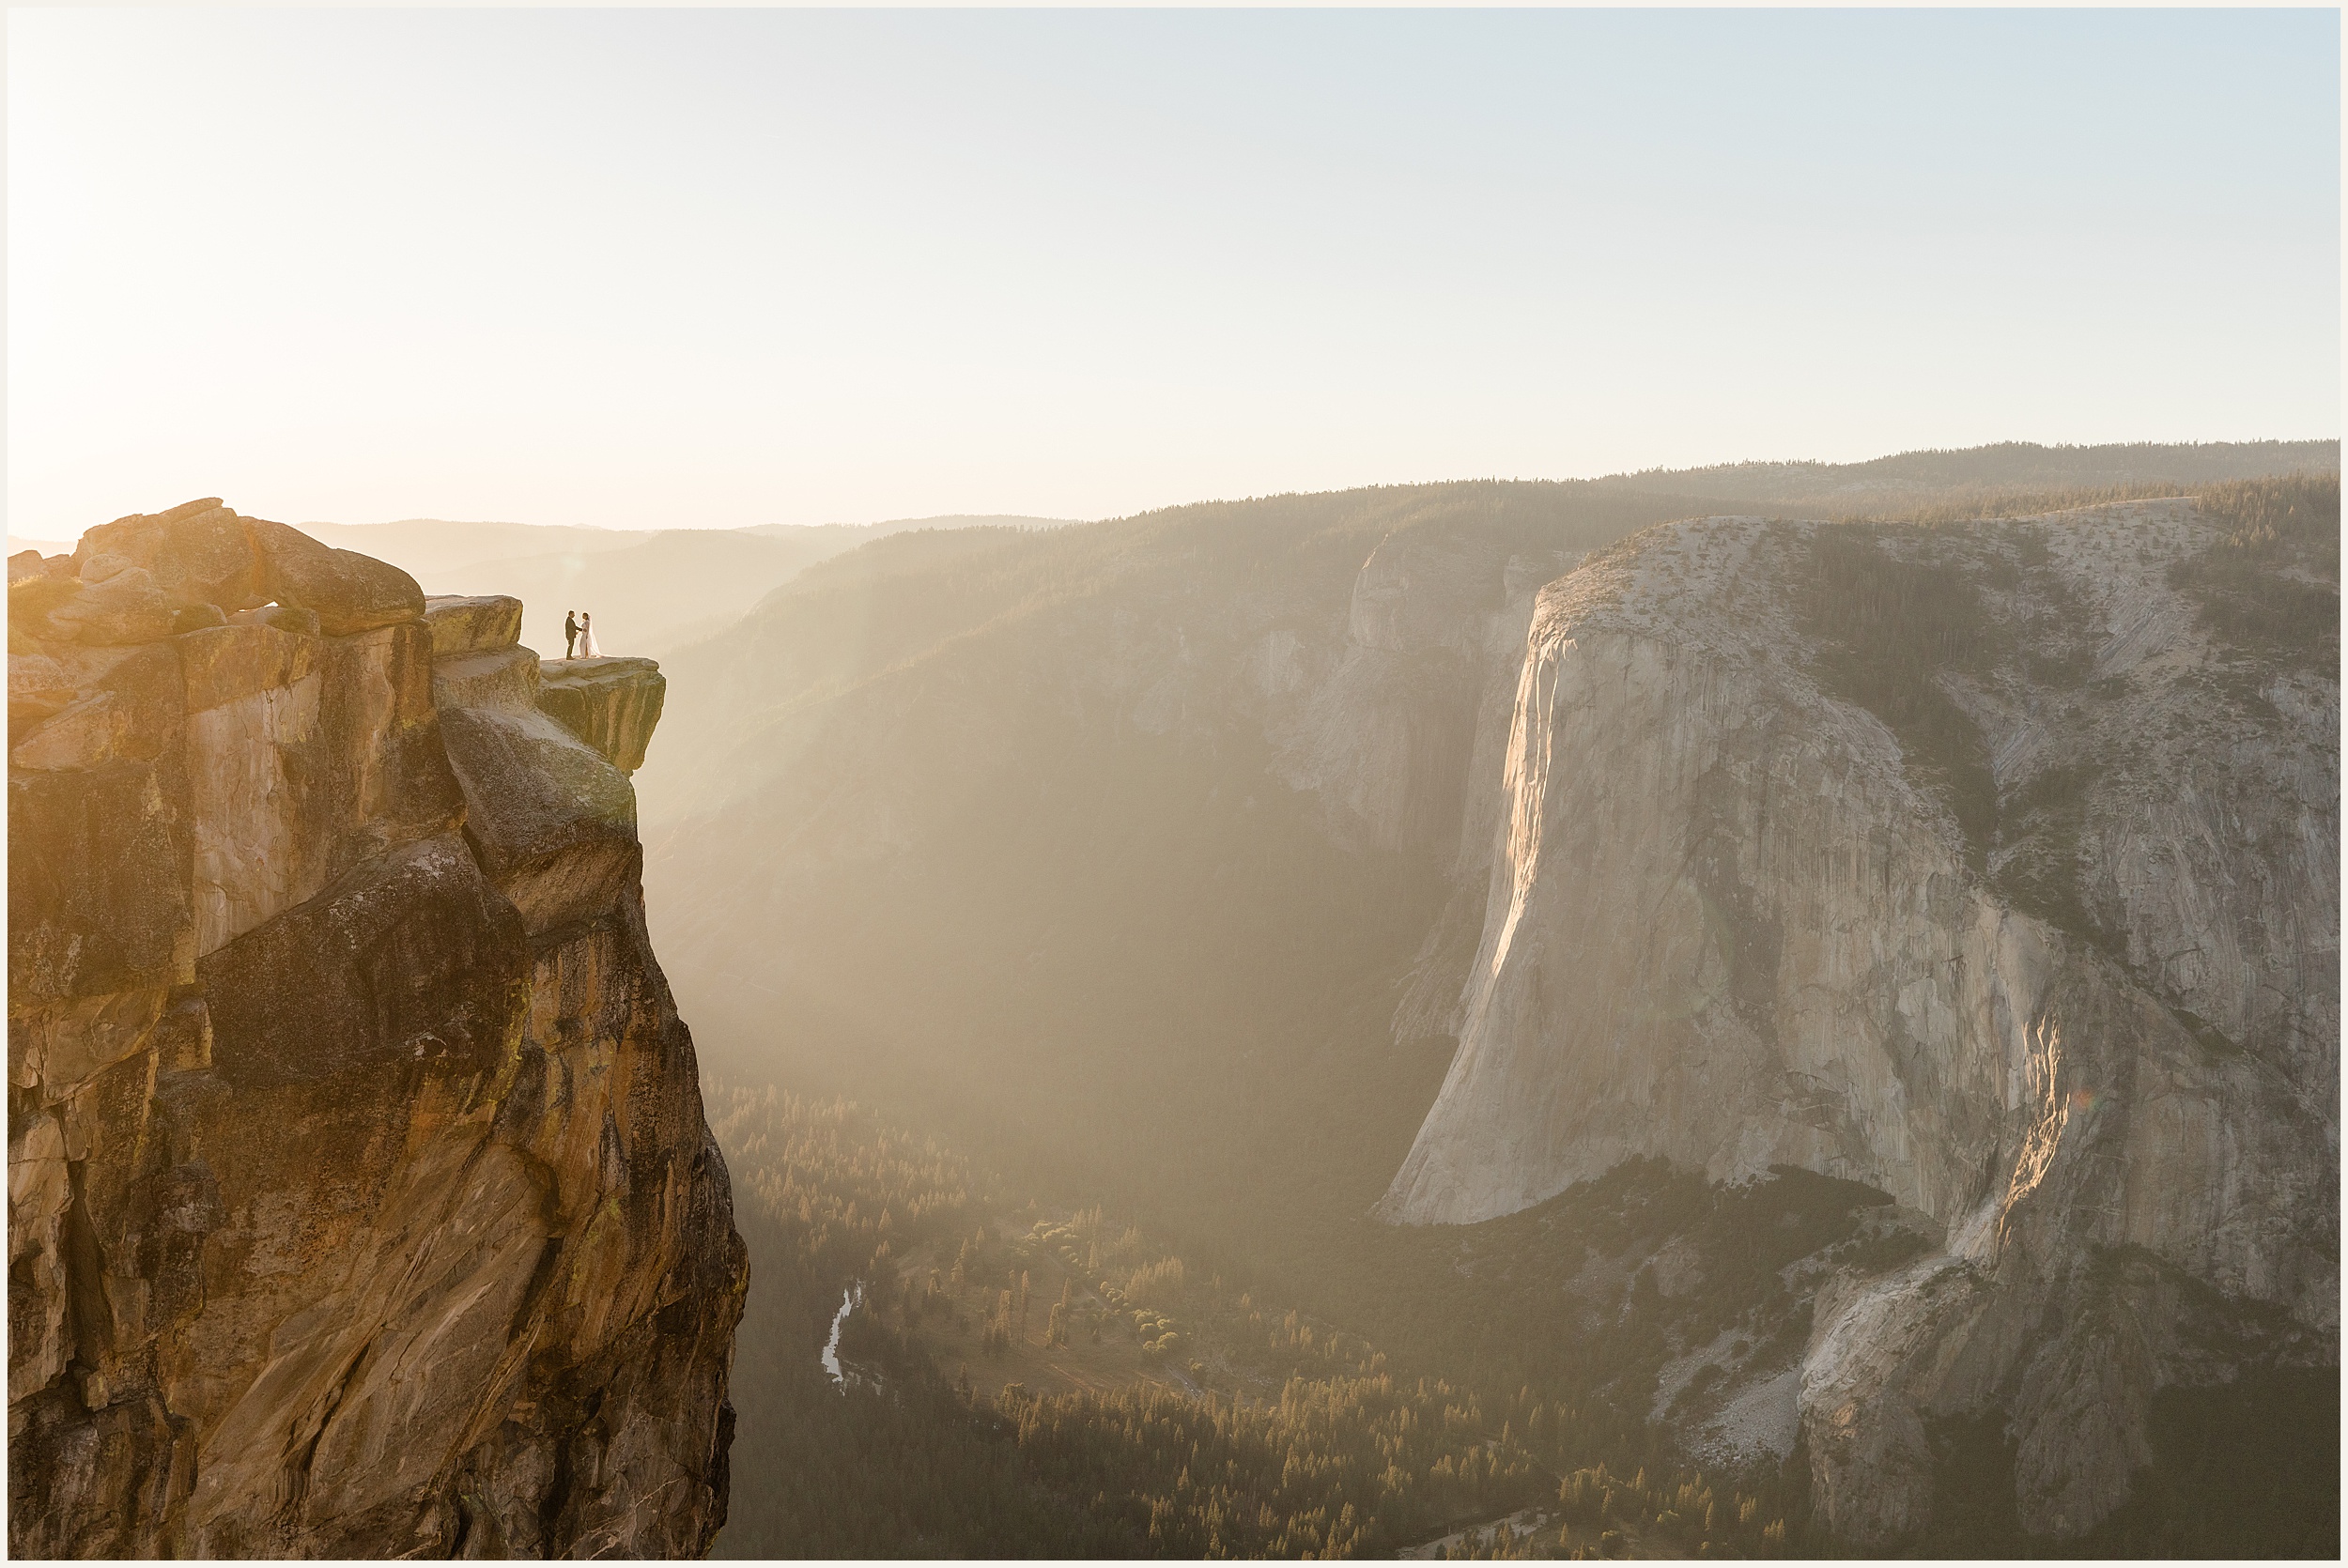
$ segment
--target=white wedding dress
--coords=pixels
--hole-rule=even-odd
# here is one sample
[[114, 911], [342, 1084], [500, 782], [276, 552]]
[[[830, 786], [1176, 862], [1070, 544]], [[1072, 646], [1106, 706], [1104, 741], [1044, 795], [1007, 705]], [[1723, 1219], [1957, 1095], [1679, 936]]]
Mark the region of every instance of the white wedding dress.
[[579, 656], [582, 658], [596, 658], [601, 656], [599, 648], [591, 622], [582, 624]]

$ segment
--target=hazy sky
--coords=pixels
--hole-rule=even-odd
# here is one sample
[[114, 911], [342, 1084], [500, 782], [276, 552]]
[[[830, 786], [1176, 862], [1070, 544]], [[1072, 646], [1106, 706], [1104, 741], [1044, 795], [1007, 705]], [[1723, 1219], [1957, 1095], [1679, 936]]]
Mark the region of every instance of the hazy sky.
[[209, 493], [258, 515], [363, 522], [415, 515], [642, 526], [860, 520], [965, 510], [1093, 517], [1209, 497], [1480, 475], [1560, 477], [1761, 456], [1845, 458], [1985, 441], [2336, 437], [2340, 430], [2340, 44], [2338, 13], [149, 11], [11, 11], [8, 29], [8, 529], [41, 538]]

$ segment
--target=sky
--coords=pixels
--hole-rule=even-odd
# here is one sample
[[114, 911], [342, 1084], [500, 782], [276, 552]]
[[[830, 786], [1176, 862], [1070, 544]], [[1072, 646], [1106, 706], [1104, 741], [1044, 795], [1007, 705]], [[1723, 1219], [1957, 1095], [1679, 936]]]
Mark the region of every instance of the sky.
[[1476, 476], [1558, 478], [1753, 458], [1844, 459], [1978, 442], [2334, 438], [2340, 434], [2340, 24], [2337, 11], [1809, 12], [16, 10], [8, 18], [8, 492], [10, 533], [44, 539], [208, 494], [257, 516], [366, 523], [419, 515], [641, 528], [860, 521], [955, 512], [1094, 518], [1210, 498]]

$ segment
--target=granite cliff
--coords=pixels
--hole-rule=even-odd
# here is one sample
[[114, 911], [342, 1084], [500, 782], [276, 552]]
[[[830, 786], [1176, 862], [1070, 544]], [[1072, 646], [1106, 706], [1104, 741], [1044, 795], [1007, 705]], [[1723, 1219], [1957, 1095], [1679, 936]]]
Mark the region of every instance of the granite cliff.
[[631, 783], [659, 709], [660, 675], [646, 660], [548, 667], [517, 642], [521, 606], [510, 598], [429, 600], [397, 569], [206, 500], [91, 530], [73, 556], [9, 561], [9, 1545], [16, 1555], [698, 1555], [725, 1517], [731, 1344], [748, 1279], [722, 1160], [703, 1122], [694, 1050], [646, 936]]
[[[1945, 509], [1939, 526], [1695, 517], [1757, 506], [1608, 485], [1456, 484], [1214, 504], [1057, 531], [905, 535], [811, 568], [719, 639], [676, 655], [672, 713], [645, 776], [652, 877], [681, 996], [728, 1071], [889, 1103], [972, 1146], [1104, 1179], [1310, 1290], [1382, 1344], [1511, 1368], [1506, 1386], [1662, 1435], [1722, 1474], [1805, 1455], [1828, 1541], [1946, 1545], [1952, 1513], [1996, 1517], [1994, 1550], [2087, 1534], [2159, 1547], [2134, 1507], [2182, 1476], [2166, 1437], [2207, 1437], [2262, 1389], [2312, 1390], [2337, 1360], [2337, 613], [2336, 479], [2250, 483], [2331, 507], [2276, 534], [2238, 508], [2257, 467], [2207, 473], [2097, 472], [2168, 498], [2056, 513], [1969, 490], [1850, 496], [1811, 472], [1780, 515]], [[1683, 1196], [1688, 1182], [1723, 1211], [1777, 1207], [1814, 1249], [1758, 1278], [1703, 1234], [1616, 1226], [1605, 1206]], [[1584, 1255], [1575, 1236], [1622, 1232], [1646, 1251]], [[2206, 1494], [2242, 1501], [2272, 1479], [2233, 1472]], [[2249, 456], [2335, 469], [2333, 447]], [[1572, 1360], [1616, 1329], [1634, 1353]]]
[[2078, 1535], [2119, 1506], [2148, 1459], [2146, 1411], [2163, 1387], [2223, 1381], [2258, 1363], [2338, 1364], [2339, 827], [2336, 502], [2296, 515], [2287, 484], [2253, 494], [2232, 526], [2186, 500], [1931, 529], [1707, 519], [1645, 530], [1548, 587], [1532, 619], [1491, 825], [1462, 850], [1483, 892], [1480, 939], [1457, 997], [1458, 1055], [1382, 1210], [1399, 1222], [1471, 1222], [1519, 1210], [1641, 1155], [1735, 1182], [1789, 1164], [1887, 1191], [1935, 1244], [1889, 1275], [1844, 1277], [1821, 1294], [1798, 1380], [1753, 1367], [1800, 1419], [1823, 1514], [1845, 1541], [1880, 1546], [1912, 1535], [1932, 1505], [1934, 1423], [1993, 1414], [2014, 1446], [2015, 1510], [2031, 1534]]
[[1348, 1186], [1345, 1212], [1357, 1216], [1391, 1175], [1442, 1069], [1430, 1043], [1414, 1041], [1410, 1077], [1319, 1062], [1336, 1028], [1379, 1046], [1394, 993], [1444, 898], [1471, 765], [1481, 714], [1495, 770], [1535, 592], [1586, 551], [1685, 503], [1643, 497], [1621, 502], [1551, 486], [1421, 487], [1207, 507], [1047, 532], [975, 530], [895, 536], [811, 569], [718, 641], [675, 655], [662, 740], [642, 774], [649, 869], [672, 974], [714, 1062], [810, 1091], [901, 1098], [963, 1137], [1049, 1125], [1052, 1140], [1188, 1204], [1261, 1214], [1260, 1191], [1300, 1160]]

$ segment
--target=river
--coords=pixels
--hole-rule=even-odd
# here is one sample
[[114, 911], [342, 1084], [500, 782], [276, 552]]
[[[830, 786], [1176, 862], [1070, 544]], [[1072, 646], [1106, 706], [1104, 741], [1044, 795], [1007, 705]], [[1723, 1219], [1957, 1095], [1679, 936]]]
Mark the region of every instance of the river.
[[839, 1345], [844, 1322], [853, 1310], [862, 1302], [863, 1285], [858, 1281], [844, 1290], [842, 1301], [832, 1321], [829, 1336], [822, 1353], [822, 1364], [838, 1387], [845, 1389], [848, 1380], [838, 1357]]

